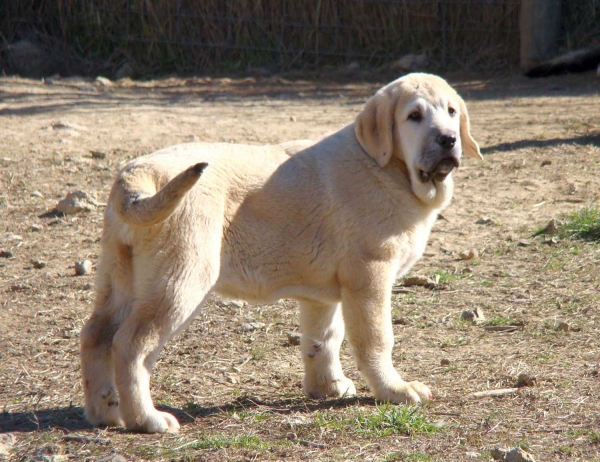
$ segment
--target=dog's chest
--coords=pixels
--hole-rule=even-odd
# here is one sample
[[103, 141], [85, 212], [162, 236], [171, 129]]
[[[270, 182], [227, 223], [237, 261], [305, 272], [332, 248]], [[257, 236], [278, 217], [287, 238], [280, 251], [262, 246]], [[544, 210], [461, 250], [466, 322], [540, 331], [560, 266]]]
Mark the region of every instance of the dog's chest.
[[398, 266], [397, 277], [400, 277], [407, 273], [412, 267], [422, 256], [426, 247], [433, 222], [435, 218], [425, 220], [421, 223], [413, 228], [406, 236], [398, 256]]

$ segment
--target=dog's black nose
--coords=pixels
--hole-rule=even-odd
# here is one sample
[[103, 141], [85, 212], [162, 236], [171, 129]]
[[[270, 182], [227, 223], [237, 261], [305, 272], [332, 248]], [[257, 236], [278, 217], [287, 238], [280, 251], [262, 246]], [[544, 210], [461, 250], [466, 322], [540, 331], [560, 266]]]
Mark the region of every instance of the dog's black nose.
[[456, 136], [454, 135], [448, 135], [442, 134], [437, 137], [437, 143], [444, 149], [448, 150], [454, 147], [454, 146], [456, 142]]

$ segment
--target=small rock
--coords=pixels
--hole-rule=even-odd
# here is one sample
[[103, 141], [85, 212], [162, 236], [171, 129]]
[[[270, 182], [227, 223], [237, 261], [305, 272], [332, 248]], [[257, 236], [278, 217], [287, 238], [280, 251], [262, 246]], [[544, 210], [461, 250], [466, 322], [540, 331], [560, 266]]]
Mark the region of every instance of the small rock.
[[105, 77], [101, 76], [97, 76], [94, 82], [101, 86], [109, 87], [113, 86], [113, 82], [109, 79]]
[[11, 241], [23, 241], [23, 237], [19, 235], [17, 235], [10, 233], [12, 234], [8, 234], [8, 237], [7, 235], [6, 240]]
[[551, 219], [544, 228], [537, 233], [538, 234], [556, 234], [558, 231], [558, 227], [555, 219]]
[[552, 161], [550, 160], [544, 160], [543, 162], [542, 160], [541, 167], [548, 166], [552, 164]]
[[75, 273], [77, 276], [86, 275], [90, 273], [92, 269], [92, 265], [91, 261], [87, 260], [86, 260], [79, 262], [75, 262], [74, 269], [75, 267]]
[[0, 258], [14, 258], [14, 256], [13, 252], [9, 250], [1, 249], [0, 252]]
[[360, 64], [356, 61], [352, 61], [347, 65], [342, 68], [343, 72], [350, 73], [354, 72], [360, 69]]
[[531, 245], [531, 241], [527, 239], [522, 239], [518, 241], [517, 245], [522, 247], [529, 246]]
[[503, 461], [507, 452], [510, 450], [506, 448], [495, 447], [491, 449], [490, 450], [490, 454], [493, 459]]
[[474, 323], [480, 323], [485, 321], [485, 316], [481, 308], [478, 307], [473, 310], [466, 310], [461, 313], [460, 317], [462, 320]]
[[408, 54], [390, 64], [390, 69], [396, 71], [419, 71], [424, 69], [429, 63], [428, 58], [426, 54]]
[[478, 257], [478, 252], [475, 250], [470, 250], [468, 251], [463, 251], [458, 254], [459, 258], [463, 260], [471, 260]]
[[34, 232], [39, 232], [43, 231], [43, 226], [38, 224], [32, 224], [28, 229], [29, 231]]
[[93, 159], [105, 159], [106, 157], [106, 153], [102, 151], [91, 150], [90, 153]]
[[292, 122], [296, 122], [296, 120], [297, 120], [295, 116], [290, 116], [290, 119], [288, 119]]
[[265, 327], [265, 324], [260, 322], [250, 322], [252, 323], [247, 323], [243, 324], [240, 328], [241, 332], [252, 332], [264, 327]]
[[94, 290], [94, 284], [90, 282], [87, 282], [83, 287], [84, 290]]
[[526, 373], [522, 372], [517, 377], [517, 382], [516, 386], [519, 387], [530, 386], [534, 386], [536, 381], [536, 378]]
[[0, 456], [8, 456], [11, 448], [15, 445], [16, 441], [15, 436], [11, 433], [2, 433], [0, 436]]
[[115, 76], [116, 80], [120, 80], [126, 78], [133, 78], [135, 75], [135, 70], [132, 65], [129, 64], [129, 63], [125, 63], [116, 71]]
[[558, 236], [551, 236], [553, 237], [544, 240], [543, 243], [547, 245], [554, 245], [560, 242], [560, 240]]
[[524, 451], [520, 448], [513, 448], [506, 453], [503, 460], [505, 462], [536, 462], [532, 455]]
[[46, 267], [47, 265], [47, 263], [43, 261], [39, 260], [32, 260], [31, 262], [33, 267], [36, 269], [42, 269]]
[[227, 308], [240, 309], [246, 306], [246, 302], [242, 300], [220, 300], [216, 302], [217, 305], [223, 308]]
[[469, 267], [466, 267], [461, 270], [462, 275], [463, 274], [471, 274], [473, 273], [473, 269]]
[[494, 222], [491, 218], [487, 217], [482, 217], [475, 222], [475, 224], [480, 225], [493, 225], [494, 223]]
[[291, 345], [295, 346], [300, 345], [301, 339], [301, 334], [296, 332], [289, 332], [287, 335], [288, 343]]
[[97, 462], [128, 462], [126, 458], [123, 456], [119, 454], [111, 454], [111, 455], [105, 458], [100, 459], [99, 458]]
[[443, 358], [440, 363], [443, 366], [447, 366], [451, 364], [449, 363], [451, 363], [449, 359], [445, 358]]
[[67, 197], [59, 202], [56, 207], [57, 211], [66, 215], [70, 215], [79, 213], [83, 211], [91, 211], [95, 210], [98, 204], [93, 198], [83, 191], [75, 191], [67, 194]]
[[37, 190], [34, 191], [30, 193], [31, 196], [41, 198], [43, 199], [44, 197], [42, 193]]
[[409, 277], [405, 277], [403, 280], [403, 285], [407, 287], [414, 286], [420, 286], [435, 285], [435, 281], [429, 278], [422, 276], [411, 276]]
[[556, 326], [556, 330], [559, 331], [567, 332], [570, 330], [570, 326], [565, 322], [559, 322]]

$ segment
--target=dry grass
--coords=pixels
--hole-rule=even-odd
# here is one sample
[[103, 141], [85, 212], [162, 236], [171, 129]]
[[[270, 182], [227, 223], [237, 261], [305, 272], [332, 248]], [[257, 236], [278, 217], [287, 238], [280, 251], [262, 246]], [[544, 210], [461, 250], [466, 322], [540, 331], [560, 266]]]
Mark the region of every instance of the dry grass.
[[[84, 80], [57, 81], [51, 86], [35, 81], [1, 78], [3, 135], [0, 139], [0, 248], [13, 252], [14, 258], [0, 258], [0, 433], [12, 433], [16, 440], [6, 460], [28, 460], [54, 455], [92, 461], [118, 453], [130, 460], [375, 460], [434, 461], [489, 460], [492, 446], [522, 447], [541, 461], [599, 461], [600, 333], [600, 243], [593, 241], [533, 234], [549, 222], [598, 204], [600, 185], [598, 95], [593, 77], [585, 75], [532, 83], [519, 77], [456, 81], [456, 85], [467, 97], [475, 135], [484, 148], [485, 162], [466, 161], [457, 174], [456, 200], [436, 225], [424, 258], [413, 272], [439, 278], [430, 288], [408, 288], [392, 297], [395, 339], [394, 362], [406, 378], [424, 380], [434, 391], [434, 400], [415, 411], [373, 402], [345, 347], [342, 352], [343, 368], [358, 386], [358, 398], [320, 401], [304, 398], [300, 386], [302, 367], [298, 349], [287, 342], [288, 333], [298, 331], [295, 302], [285, 300], [273, 305], [235, 305], [213, 298], [190, 328], [166, 346], [153, 375], [152, 392], [157, 405], [176, 414], [183, 428], [177, 435], [137, 435], [117, 429], [91, 429], [83, 418], [78, 355], [78, 334], [91, 308], [93, 275], [74, 277], [73, 262], [85, 259], [97, 262], [102, 209], [73, 217], [53, 217], [45, 215], [68, 190], [85, 189], [104, 203], [120, 162], [163, 146], [195, 139], [262, 143], [317, 136], [349, 122], [378, 85], [281, 80], [173, 79], [139, 84], [127, 82], [106, 89]], [[514, 387], [522, 371], [535, 379], [533, 385], [501, 397], [470, 398], [472, 392]], [[475, 326], [460, 320], [460, 312], [476, 307], [483, 309], [488, 322]], [[266, 325], [253, 332], [241, 332], [240, 325], [255, 321]], [[477, 250], [475, 259], [460, 260], [460, 251]], [[485, 327], [515, 325], [513, 331], [489, 331]], [[30, 263], [44, 259], [48, 266], [37, 271]], [[52, 129], [57, 121], [80, 128]], [[104, 151], [105, 158], [92, 158], [90, 151]], [[42, 224], [42, 231], [32, 231], [31, 224]]]

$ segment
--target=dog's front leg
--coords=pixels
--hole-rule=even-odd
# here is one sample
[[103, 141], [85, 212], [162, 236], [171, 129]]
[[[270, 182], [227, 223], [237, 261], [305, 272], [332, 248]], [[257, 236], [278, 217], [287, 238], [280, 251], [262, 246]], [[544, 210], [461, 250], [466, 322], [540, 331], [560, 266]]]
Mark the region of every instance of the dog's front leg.
[[303, 387], [306, 394], [314, 398], [353, 396], [356, 392], [353, 382], [344, 375], [339, 357], [340, 347], [344, 337], [344, 324], [339, 304], [326, 304], [308, 300], [299, 301], [300, 309], [300, 325], [302, 333], [301, 342], [302, 357], [305, 369], [305, 375], [303, 383]]
[[374, 264], [367, 268], [356, 265], [346, 275], [342, 292], [342, 304], [347, 338], [358, 367], [377, 400], [406, 404], [417, 403], [424, 399], [431, 399], [431, 393], [427, 386], [419, 382], [404, 382], [392, 364], [392, 352], [394, 340], [391, 318], [391, 310], [390, 295], [393, 278], [388, 268], [383, 265]]

